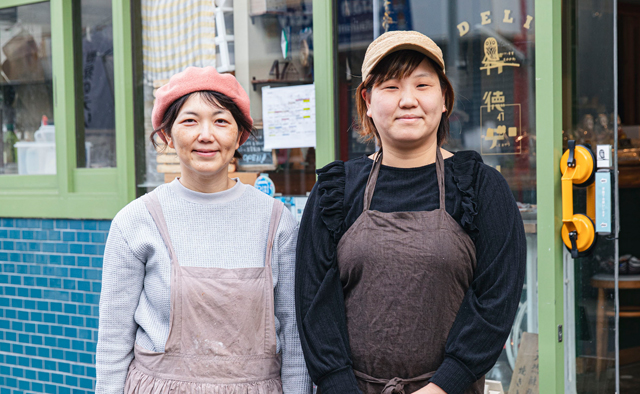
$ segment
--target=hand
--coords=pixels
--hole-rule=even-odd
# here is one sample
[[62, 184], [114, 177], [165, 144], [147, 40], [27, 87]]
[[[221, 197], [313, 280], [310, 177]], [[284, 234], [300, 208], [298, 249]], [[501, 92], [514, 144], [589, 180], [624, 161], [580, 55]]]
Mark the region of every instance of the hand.
[[428, 385], [419, 390], [414, 392], [414, 394], [447, 394], [447, 393], [434, 383], [429, 383]]

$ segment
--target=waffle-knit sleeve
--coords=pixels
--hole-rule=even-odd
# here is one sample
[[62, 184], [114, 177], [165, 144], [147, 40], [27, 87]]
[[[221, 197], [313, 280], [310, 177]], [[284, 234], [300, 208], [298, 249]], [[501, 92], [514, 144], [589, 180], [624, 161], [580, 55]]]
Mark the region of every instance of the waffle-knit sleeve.
[[133, 350], [138, 326], [133, 318], [141, 295], [145, 273], [145, 265], [139, 258], [135, 256], [114, 218], [106, 244], [103, 262], [102, 291], [100, 301], [100, 313], [98, 337], [96, 360], [96, 394], [122, 394], [129, 365], [133, 357]]
[[273, 257], [273, 269], [277, 279], [274, 296], [276, 324], [276, 330], [281, 347], [282, 359], [281, 376], [284, 394], [312, 394], [312, 383], [309, 376], [302, 351], [296, 320], [294, 291], [295, 281], [295, 258], [298, 229], [297, 222], [291, 213], [285, 209], [282, 214], [274, 242]]

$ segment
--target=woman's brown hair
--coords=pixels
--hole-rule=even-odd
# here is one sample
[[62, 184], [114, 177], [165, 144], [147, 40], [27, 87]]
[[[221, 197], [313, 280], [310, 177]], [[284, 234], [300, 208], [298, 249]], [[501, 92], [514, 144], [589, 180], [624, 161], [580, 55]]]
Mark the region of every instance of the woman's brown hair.
[[444, 93], [445, 100], [445, 104], [447, 111], [443, 113], [437, 132], [437, 143], [439, 147], [445, 142], [449, 134], [449, 117], [452, 111], [454, 102], [454, 92], [450, 82], [443, 71], [435, 62], [425, 55], [419, 52], [412, 50], [402, 50], [391, 53], [381, 60], [374, 68], [369, 75], [366, 80], [359, 85], [356, 91], [356, 107], [360, 124], [358, 132], [363, 142], [369, 142], [375, 139], [376, 143], [381, 147], [381, 142], [379, 134], [373, 121], [367, 114], [367, 105], [361, 92], [366, 91], [369, 95], [373, 87], [378, 85], [390, 79], [396, 78], [401, 79], [409, 75], [419, 66], [422, 61], [427, 60], [436, 72], [439, 79], [441, 88]]
[[[216, 107], [220, 107], [229, 111], [238, 125], [238, 132], [240, 136], [243, 132], [247, 132], [253, 137], [255, 137], [255, 130], [250, 122], [240, 110], [233, 100], [229, 97], [221, 93], [213, 91], [197, 91], [185, 95], [179, 98], [170, 105], [164, 114], [162, 121], [159, 127], [153, 131], [150, 137], [152, 143], [155, 148], [159, 150], [160, 146], [155, 139], [155, 135], [163, 132], [171, 139], [171, 128], [185, 102], [194, 94], [199, 94], [203, 100], [212, 106]], [[240, 158], [243, 156], [236, 150], [234, 157]], [[166, 148], [166, 145], [161, 148]]]

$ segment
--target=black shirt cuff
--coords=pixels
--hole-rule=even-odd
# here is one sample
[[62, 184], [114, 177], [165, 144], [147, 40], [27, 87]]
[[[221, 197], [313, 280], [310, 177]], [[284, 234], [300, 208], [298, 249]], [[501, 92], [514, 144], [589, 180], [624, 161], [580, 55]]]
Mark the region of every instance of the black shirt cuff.
[[324, 376], [317, 384], [320, 394], [362, 394], [358, 387], [357, 381], [354, 373], [351, 367], [348, 366]]
[[448, 394], [463, 394], [468, 387], [477, 380], [472, 372], [461, 362], [455, 358], [450, 356], [446, 356], [444, 361], [430, 380], [430, 382], [435, 384], [438, 386]]

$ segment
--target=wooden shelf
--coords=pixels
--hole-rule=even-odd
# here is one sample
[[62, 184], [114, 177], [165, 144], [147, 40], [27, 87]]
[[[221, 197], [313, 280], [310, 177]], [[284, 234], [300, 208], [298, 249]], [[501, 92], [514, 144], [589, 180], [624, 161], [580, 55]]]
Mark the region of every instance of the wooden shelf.
[[256, 91], [258, 86], [271, 85], [292, 85], [313, 84], [313, 79], [301, 80], [285, 80], [275, 79], [257, 80], [255, 79], [251, 81], [253, 86], [253, 90]]
[[248, 16], [252, 17], [255, 17], [267, 15], [292, 15], [299, 14], [303, 15], [312, 16], [312, 12], [310, 11], [304, 11], [292, 9], [293, 10], [281, 11], [267, 11], [263, 13], [257, 13], [253, 14], [253, 13]]
[[52, 80], [17, 80], [7, 81], [5, 80], [0, 82], [0, 86], [11, 86], [32, 85], [45, 85], [47, 84], [52, 85]]

